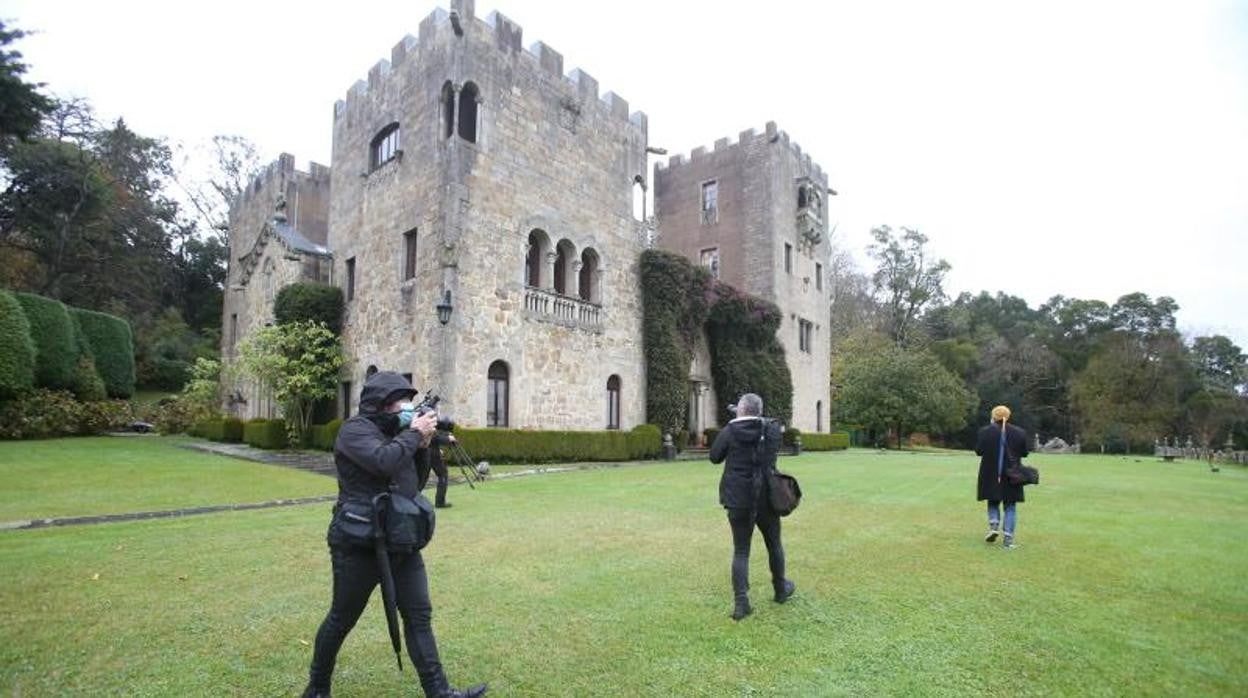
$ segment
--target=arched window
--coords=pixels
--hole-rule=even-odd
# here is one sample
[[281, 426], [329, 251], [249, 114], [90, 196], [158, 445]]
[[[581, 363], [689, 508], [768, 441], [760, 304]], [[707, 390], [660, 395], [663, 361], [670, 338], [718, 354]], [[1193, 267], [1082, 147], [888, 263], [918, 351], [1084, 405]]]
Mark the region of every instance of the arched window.
[[565, 239], [557, 244], [553, 283], [555, 292], [567, 296], [569, 285], [568, 273], [571, 261], [575, 259], [575, 249], [571, 242]]
[[542, 288], [542, 269], [550, 246], [549, 239], [545, 232], [539, 229], [533, 229], [529, 235], [525, 267], [525, 277], [526, 285], [537, 288]]
[[441, 100], [442, 104], [444, 127], [444, 137], [449, 138], [454, 134], [455, 128], [455, 95], [452, 83], [448, 80], [444, 84], [442, 88]]
[[590, 247], [583, 251], [581, 260], [582, 264], [579, 274], [579, 296], [583, 301], [598, 302], [599, 289], [595, 288], [595, 283], [599, 266], [597, 253]]
[[822, 400], [817, 401], [816, 408], [816, 432], [823, 432], [822, 411]]
[[620, 428], [620, 388], [621, 382], [618, 375], [611, 375], [607, 382], [607, 429], [613, 430]]
[[632, 190], [633, 196], [632, 206], [633, 216], [636, 221], [644, 221], [646, 216], [646, 203], [645, 199], [646, 191], [644, 181], [641, 175], [636, 175], [634, 179]]
[[374, 169], [397, 157], [400, 152], [400, 125], [395, 121], [383, 128], [373, 139], [370, 146], [370, 169]]
[[509, 373], [508, 365], [504, 361], [496, 360], [489, 366], [487, 374], [487, 406], [486, 425], [490, 427], [508, 427]]
[[458, 132], [460, 137], [469, 142], [475, 143], [477, 138], [477, 121], [479, 90], [474, 83], [468, 82], [460, 90], [458, 109]]

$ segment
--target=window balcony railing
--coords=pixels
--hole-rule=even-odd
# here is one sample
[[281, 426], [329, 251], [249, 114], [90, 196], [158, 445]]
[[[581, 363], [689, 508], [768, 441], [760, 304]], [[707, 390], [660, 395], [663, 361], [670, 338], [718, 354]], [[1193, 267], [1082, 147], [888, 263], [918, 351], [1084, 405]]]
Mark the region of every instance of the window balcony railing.
[[524, 307], [526, 315], [537, 320], [594, 330], [601, 329], [602, 310], [599, 305], [576, 298], [570, 297], [552, 291], [529, 286], [525, 287]]

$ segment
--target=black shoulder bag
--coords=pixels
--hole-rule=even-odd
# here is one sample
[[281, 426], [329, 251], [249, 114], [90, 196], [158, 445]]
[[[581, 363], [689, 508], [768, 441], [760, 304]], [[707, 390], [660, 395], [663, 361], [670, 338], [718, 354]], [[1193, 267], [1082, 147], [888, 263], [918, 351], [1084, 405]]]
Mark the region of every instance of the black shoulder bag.
[[[1039, 474], [1038, 469], [1024, 465], [1021, 461], [1016, 465], [1011, 465], [1004, 469], [1004, 480], [1011, 485], [1025, 485], [1039, 484]], [[999, 443], [998, 458], [998, 467], [1000, 472], [1002, 463], [1005, 457], [1006, 443], [1005, 424], [1003, 424]]]
[[[802, 496], [800, 485], [794, 476], [780, 472], [773, 466], [768, 468], [764, 476], [768, 494], [768, 502], [773, 511], [781, 517], [788, 516], [798, 507]], [[757, 469], [759, 465], [759, 452], [767, 438], [764, 434], [755, 446], [754, 453], [754, 464]]]

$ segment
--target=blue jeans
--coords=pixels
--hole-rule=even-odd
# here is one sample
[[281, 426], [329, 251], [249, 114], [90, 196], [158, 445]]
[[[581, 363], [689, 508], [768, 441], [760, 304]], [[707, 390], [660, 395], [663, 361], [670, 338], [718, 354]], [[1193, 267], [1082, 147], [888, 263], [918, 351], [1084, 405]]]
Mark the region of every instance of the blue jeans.
[[[1013, 537], [1016, 524], [1016, 503], [1012, 502], [1004, 502], [1004, 509], [1005, 516], [1003, 532], [1008, 537]], [[1000, 510], [1001, 502], [997, 501], [989, 500], [987, 504], [987, 510], [989, 526], [995, 528], [1000, 525], [1001, 519]]]

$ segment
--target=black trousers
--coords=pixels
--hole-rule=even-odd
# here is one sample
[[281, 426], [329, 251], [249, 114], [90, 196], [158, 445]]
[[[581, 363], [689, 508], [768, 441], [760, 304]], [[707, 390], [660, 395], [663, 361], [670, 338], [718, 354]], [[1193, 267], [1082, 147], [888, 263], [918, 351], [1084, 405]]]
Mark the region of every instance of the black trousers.
[[440, 507], [446, 505], [446, 496], [449, 480], [448, 468], [443, 457], [441, 448], [434, 447], [430, 451], [430, 462], [431, 468], [437, 479], [435, 501], [435, 505]]
[[781, 524], [779, 516], [775, 514], [767, 504], [763, 503], [752, 509], [731, 508], [726, 510], [732, 534], [734, 550], [731, 567], [732, 586], [736, 596], [745, 596], [749, 589], [749, 559], [754, 528], [756, 527], [761, 531], [768, 554], [768, 560], [774, 588], [779, 588], [785, 580], [785, 560], [781, 537]]
[[[331, 544], [330, 549], [333, 571], [333, 595], [331, 608], [320, 627], [316, 636], [309, 680], [314, 687], [328, 694], [337, 655], [346, 637], [358, 620], [380, 578], [374, 551], [370, 548]], [[426, 696], [435, 696], [446, 689], [447, 684], [439, 658], [431, 623], [432, 610], [425, 567], [419, 551], [408, 554], [390, 554], [390, 561], [395, 584], [397, 606], [402, 618], [408, 654], [417, 672]], [[387, 635], [369, 640], [390, 643]]]

